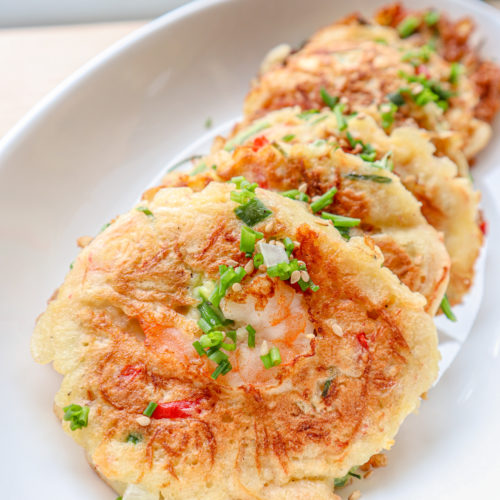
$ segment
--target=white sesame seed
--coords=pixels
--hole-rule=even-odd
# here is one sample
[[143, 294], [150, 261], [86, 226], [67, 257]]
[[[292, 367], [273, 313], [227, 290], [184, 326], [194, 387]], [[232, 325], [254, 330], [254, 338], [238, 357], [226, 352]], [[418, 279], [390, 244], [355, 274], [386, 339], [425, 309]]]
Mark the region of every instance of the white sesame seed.
[[232, 290], [235, 292], [240, 292], [242, 289], [242, 287], [240, 283], [234, 283], [232, 286]]
[[314, 339], [315, 337], [315, 335], [311, 333], [307, 334], [306, 333], [306, 338], [310, 339]]
[[299, 270], [296, 270], [291, 273], [290, 282], [292, 284], [296, 283], [300, 280], [301, 274]]
[[269, 349], [268, 350], [268, 345], [266, 340], [264, 340], [261, 345], [260, 352], [261, 355], [264, 355], [268, 353]]
[[417, 84], [412, 90], [412, 94], [416, 95], [423, 91], [424, 89], [423, 85], [421, 84]]
[[317, 195], [313, 197], [312, 197], [311, 201], [313, 201], [313, 202], [318, 200], [320, 197], [321, 196]]
[[329, 221], [323, 219], [319, 219], [319, 217], [316, 221], [317, 224], [324, 226], [330, 226]]
[[251, 274], [254, 270], [254, 265], [253, 260], [249, 260], [245, 266], [244, 265], [244, 269], [247, 274]]
[[259, 267], [259, 271], [264, 272], [267, 270], [267, 266], [265, 264], [261, 264]]
[[283, 242], [276, 240], [275, 241], [275, 245], [279, 247], [285, 248], [285, 244], [284, 246]]
[[144, 415], [142, 415], [138, 417], [137, 416], [136, 421], [137, 423], [142, 426], [146, 426], [150, 425], [151, 421], [152, 420], [148, 417]]
[[308, 282], [310, 280], [310, 276], [309, 276], [308, 272], [303, 270], [303, 271], [300, 272], [301, 277], [304, 282]]
[[304, 266], [306, 265], [304, 261], [300, 260], [297, 261], [297, 262], [299, 266]]
[[267, 223], [264, 229], [266, 233], [267, 232], [271, 232], [273, 229], [274, 223], [271, 221]]
[[340, 337], [342, 337], [344, 333], [341, 327], [341, 326], [336, 323], [332, 323], [330, 326], [334, 334]]
[[238, 262], [232, 259], [228, 259], [226, 263], [226, 265], [231, 266], [237, 266], [238, 264]]
[[302, 183], [298, 188], [299, 191], [303, 193], [305, 193], [307, 190], [307, 183]]

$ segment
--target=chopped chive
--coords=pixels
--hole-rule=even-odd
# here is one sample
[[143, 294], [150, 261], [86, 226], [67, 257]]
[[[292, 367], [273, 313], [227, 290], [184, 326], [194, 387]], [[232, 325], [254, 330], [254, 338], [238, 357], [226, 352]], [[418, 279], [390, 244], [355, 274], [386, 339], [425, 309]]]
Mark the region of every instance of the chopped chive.
[[70, 270], [72, 270], [74, 266], [74, 262], [76, 261], [72, 261], [69, 266]]
[[288, 155], [286, 151], [275, 141], [274, 140], [271, 144], [282, 156], [287, 157], [288, 157]]
[[[315, 125], [327, 119], [328, 117], [328, 115], [324, 115], [322, 116], [321, 116], [310, 123], [311, 127], [313, 125]], [[326, 141], [322, 141], [323, 144], [327, 142]]]
[[386, 39], [382, 38], [376, 38], [374, 41], [377, 43], [384, 45], [388, 45], [388, 43]]
[[295, 200], [309, 202], [309, 197], [307, 194], [303, 193], [297, 189], [293, 189], [281, 193], [281, 195]]
[[305, 110], [298, 114], [297, 117], [301, 119], [308, 120], [312, 115], [320, 113], [319, 112], [319, 110], [315, 109], [311, 109], [309, 110]]
[[325, 383], [321, 394], [322, 398], [326, 398], [328, 395], [333, 379], [329, 378], [330, 379], [327, 379]]
[[208, 333], [212, 328], [211, 324], [207, 322], [204, 318], [200, 318], [198, 321], [198, 326], [206, 333]]
[[418, 27], [420, 23], [420, 19], [414, 16], [407, 16], [397, 27], [398, 32], [401, 38], [407, 38], [415, 32]]
[[[214, 347], [218, 346], [222, 341], [224, 337], [224, 333], [219, 330], [213, 330], [201, 336], [199, 340], [199, 344], [202, 348], [202, 349]], [[196, 345], [195, 348], [196, 350]]]
[[317, 200], [313, 202], [310, 206], [313, 213], [315, 213], [322, 209], [331, 204], [335, 195], [337, 191], [337, 187], [333, 187], [326, 192]]
[[265, 219], [271, 215], [272, 211], [267, 208], [259, 199], [254, 198], [244, 204], [238, 207], [234, 210], [236, 216], [240, 219], [246, 224], [251, 227]]
[[136, 210], [143, 213], [148, 216], [153, 216], [153, 214], [148, 208], [143, 206], [138, 206], [140, 207], [136, 207]]
[[224, 150], [229, 152], [233, 150], [236, 146], [244, 143], [248, 139], [257, 133], [271, 126], [269, 122], [258, 122], [246, 129], [237, 134], [237, 135], [226, 143]]
[[457, 321], [457, 319], [451, 308], [449, 301], [446, 294], [445, 294], [441, 302], [440, 306], [442, 311], [445, 315], [450, 321], [455, 322]]
[[335, 105], [333, 110], [335, 114], [337, 123], [337, 126], [340, 132], [347, 128], [347, 122], [345, 117], [343, 113], [345, 107], [343, 103], [338, 103], [340, 104]]
[[361, 475], [358, 474], [350, 471], [349, 470], [348, 475], [349, 475], [358, 479], [361, 479]]
[[450, 69], [450, 73], [449, 80], [450, 83], [454, 84], [458, 83], [458, 80], [463, 68], [461, 64], [457, 62], [452, 62]]
[[213, 123], [212, 118], [208, 117], [205, 121], [204, 125], [206, 129], [210, 129], [211, 128]]
[[401, 93], [399, 92], [395, 92], [387, 95], [387, 97], [391, 103], [395, 104], [397, 106], [401, 106], [405, 104], [405, 100]]
[[241, 252], [247, 252], [253, 254], [255, 247], [256, 241], [262, 239], [264, 235], [260, 232], [256, 231], [252, 229], [247, 226], [242, 226], [241, 232], [240, 247]]
[[88, 426], [88, 417], [90, 408], [86, 406], [81, 406], [76, 404], [72, 404], [63, 408], [64, 412], [64, 420], [71, 422], [70, 427], [72, 431], [83, 428]]
[[340, 99], [336, 96], [331, 96], [323, 86], [320, 90], [320, 94], [323, 101], [332, 111], [337, 104], [339, 100]]
[[246, 329], [248, 333], [248, 347], [254, 348], [255, 346], [255, 337], [256, 331], [251, 325], [247, 325], [246, 328]]
[[382, 104], [381, 109], [385, 109], [386, 106], [388, 109], [384, 111], [381, 110], [381, 114], [380, 114], [382, 122], [382, 128], [386, 129], [390, 128], [394, 122], [395, 114], [398, 108], [398, 106], [392, 102]]
[[221, 375], [225, 368], [225, 363], [220, 363], [216, 368], [212, 374], [211, 373], [211, 378], [215, 380], [217, 379], [219, 375]]
[[204, 350], [199, 341], [195, 341], [193, 344], [193, 346], [199, 355], [200, 357], [206, 354]]
[[209, 357], [208, 358], [218, 364], [221, 364], [221, 362], [225, 361], [229, 358], [226, 354], [219, 350], [218, 350], [207, 356]]
[[189, 175], [192, 176], [196, 175], [205, 171], [207, 167], [205, 163], [203, 162], [202, 162], [194, 168], [190, 173]]
[[142, 435], [137, 433], [129, 433], [126, 439], [126, 442], [133, 443], [134, 445], [141, 441], [142, 439]]
[[100, 232], [101, 233], [111, 225], [111, 223], [106, 223], [101, 227]]
[[424, 19], [425, 23], [429, 26], [433, 26], [437, 24], [440, 18], [440, 13], [434, 10], [430, 10], [425, 14]]
[[149, 403], [146, 408], [143, 412], [143, 416], [144, 415], [148, 417], [151, 417], [156, 409], [158, 405], [156, 402], [149, 402]]
[[292, 238], [286, 237], [285, 238], [283, 241], [284, 246], [285, 244], [285, 250], [288, 256], [290, 257], [295, 247], [295, 245], [291, 239]]
[[254, 266], [256, 268], [257, 268], [264, 263], [264, 259], [262, 253], [256, 253], [253, 258]]
[[273, 347], [269, 352], [270, 359], [273, 366], [278, 366], [282, 361], [279, 349], [277, 347]]
[[362, 180], [371, 181], [379, 183], [388, 183], [393, 182], [391, 178], [384, 176], [374, 175], [358, 174], [352, 173], [344, 176], [344, 178], [351, 180]]
[[350, 239], [350, 231], [349, 227], [336, 226], [337, 231], [338, 231], [343, 238], [347, 241], [351, 240]]
[[272, 367], [273, 366], [271, 358], [269, 353], [259, 356], [262, 361], [265, 368], [268, 369]]
[[284, 136], [283, 135], [282, 140], [285, 142], [289, 142], [293, 140], [296, 137], [295, 134], [288, 134]]
[[321, 216], [323, 219], [332, 220], [335, 227], [354, 227], [359, 225], [361, 221], [359, 218], [353, 218], [345, 216], [333, 214], [326, 212], [322, 212]]

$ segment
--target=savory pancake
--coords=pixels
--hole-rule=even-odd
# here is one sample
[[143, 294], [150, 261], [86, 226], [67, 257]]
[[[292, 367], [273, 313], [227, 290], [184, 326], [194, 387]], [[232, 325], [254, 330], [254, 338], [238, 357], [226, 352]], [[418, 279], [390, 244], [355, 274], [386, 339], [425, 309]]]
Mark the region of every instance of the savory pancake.
[[335, 24], [319, 31], [298, 51], [280, 59], [271, 53], [271, 61], [267, 60], [260, 75], [254, 82], [245, 102], [244, 110], [245, 118], [250, 121], [270, 111], [296, 105], [304, 109], [321, 109], [326, 103], [347, 116], [357, 111], [370, 114], [389, 132], [395, 127], [411, 125], [429, 130], [439, 152], [448, 156], [458, 163], [463, 174], [467, 174], [467, 161], [473, 158], [487, 143], [491, 135], [491, 125], [475, 117], [475, 109], [479, 102], [477, 88], [464, 72], [453, 73], [453, 66], [428, 46], [418, 46], [409, 39], [401, 39], [395, 28], [356, 23]]
[[[372, 161], [366, 161], [360, 156], [343, 152], [336, 143], [314, 138], [317, 133], [308, 126], [309, 138], [303, 129], [303, 123], [293, 123], [298, 110], [276, 111], [270, 118], [270, 127], [261, 132], [266, 135], [253, 136], [245, 143], [232, 151], [221, 150], [199, 160], [194, 168], [195, 174], [177, 173], [169, 174], [163, 179], [162, 186], [187, 186], [198, 191], [213, 180], [227, 181], [235, 177], [242, 176], [262, 187], [281, 192], [286, 196], [310, 201], [334, 188], [336, 192], [330, 201], [315, 213], [324, 217], [334, 216], [330, 220], [342, 230], [345, 237], [365, 234], [370, 236], [383, 253], [385, 266], [395, 273], [411, 290], [421, 293], [427, 300], [426, 310], [432, 314], [436, 313], [446, 291], [449, 279], [450, 259], [442, 240], [442, 235], [429, 225], [421, 213], [420, 204], [402, 185], [399, 178], [380, 166], [381, 162], [374, 163], [376, 152], [370, 153]], [[150, 198], [158, 188], [154, 188], [145, 194], [146, 199]], [[317, 119], [322, 120], [328, 117], [326, 113]]]
[[384, 265], [382, 257], [369, 238], [353, 237], [347, 242], [331, 224], [312, 214], [302, 204], [238, 178], [235, 183], [212, 183], [199, 193], [186, 188], [160, 189], [154, 197], [117, 219], [82, 250], [56, 296], [38, 320], [31, 348], [37, 362], [50, 363], [65, 376], [54, 405], [66, 431], [85, 448], [94, 468], [125, 498], [170, 499], [334, 499], [333, 480], [390, 445], [403, 419], [418, 406], [419, 399], [436, 378], [438, 357], [436, 331], [422, 296], [412, 292]]
[[[478, 208], [480, 193], [475, 190], [469, 177], [463, 177], [458, 174], [458, 167], [449, 158], [436, 156], [434, 146], [424, 130], [411, 127], [397, 127], [389, 135], [369, 116], [361, 113], [355, 116], [345, 117], [326, 108], [320, 111], [304, 113], [297, 107], [271, 113], [244, 128], [238, 127], [228, 142], [230, 148], [234, 144], [253, 140], [257, 137], [263, 137], [271, 143], [275, 142], [283, 148], [299, 143], [319, 144], [323, 141], [332, 141], [347, 151], [357, 150], [365, 158], [374, 157], [379, 163], [383, 157], [390, 154], [393, 170], [400, 178], [402, 183], [420, 202], [423, 215], [434, 228], [443, 233], [446, 247], [451, 258], [450, 284], [447, 293], [451, 304], [459, 304], [472, 285], [474, 276], [474, 265], [483, 242], [482, 223]], [[223, 139], [219, 139], [214, 146], [214, 151], [228, 146]]]

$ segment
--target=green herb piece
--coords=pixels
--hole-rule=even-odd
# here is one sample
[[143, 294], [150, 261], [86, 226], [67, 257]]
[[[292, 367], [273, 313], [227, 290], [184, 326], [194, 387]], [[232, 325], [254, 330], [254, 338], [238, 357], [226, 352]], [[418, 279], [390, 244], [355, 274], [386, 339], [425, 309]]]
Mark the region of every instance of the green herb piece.
[[190, 173], [189, 175], [192, 176], [196, 175], [205, 171], [207, 167], [205, 163], [203, 162], [202, 162], [194, 168]]
[[408, 16], [402, 21], [400, 23], [397, 27], [398, 32], [401, 38], [407, 38], [415, 32], [418, 27], [420, 23], [420, 19], [414, 16]]
[[248, 333], [248, 347], [254, 348], [255, 346], [255, 337], [256, 331], [251, 325], [247, 325], [246, 328], [246, 329]]
[[143, 412], [143, 416], [144, 415], [148, 417], [151, 417], [156, 409], [158, 405], [156, 402], [149, 402], [149, 403], [146, 408]]
[[336, 488], [340, 488], [345, 486], [351, 476], [360, 479], [360, 475], [356, 473], [357, 467], [352, 467], [346, 475], [340, 478], [335, 478], [334, 481], [334, 487]]
[[408, 62], [416, 67], [423, 63], [427, 63], [430, 59], [431, 54], [434, 50], [428, 45], [424, 45], [418, 49], [414, 51], [410, 51], [404, 54], [401, 61]]
[[351, 240], [350, 239], [350, 230], [348, 227], [336, 226], [337, 231], [338, 231], [343, 238], [347, 241]]
[[240, 219], [246, 224], [251, 227], [269, 217], [272, 213], [259, 199], [254, 198], [246, 203], [236, 208], [234, 211], [237, 217]]
[[[328, 117], [328, 115], [323, 115], [318, 118], [310, 123], [311, 126], [315, 125], [327, 119]], [[323, 143], [326, 143], [326, 141], [323, 141]]]
[[142, 435], [138, 433], [129, 433], [126, 439], [126, 442], [131, 443], [135, 445], [136, 444], [142, 440]]
[[360, 156], [364, 161], [371, 162], [375, 160], [376, 156], [376, 152], [374, 148], [369, 143], [365, 144], [359, 139], [354, 139], [348, 130], [346, 134], [348, 140], [351, 147], [354, 149], [358, 144], [361, 145], [362, 149]]
[[199, 341], [196, 341], [192, 344], [195, 349], [200, 357], [206, 354], [204, 349]]
[[212, 118], [208, 117], [205, 121], [204, 125], [206, 129], [210, 129], [211, 128], [213, 123]]
[[223, 340], [225, 340], [229, 339], [232, 340], [232, 343], [222, 342], [221, 347], [222, 348], [228, 351], [235, 351], [237, 346], [236, 335], [236, 331], [230, 331], [226, 332], [226, 339]]
[[333, 110], [335, 114], [337, 123], [337, 126], [340, 132], [346, 129], [347, 129], [347, 121], [343, 113], [345, 106], [343, 103], [340, 103], [335, 105]]
[[254, 266], [256, 269], [260, 268], [258, 267], [264, 263], [264, 258], [262, 254], [263, 253], [256, 253], [253, 258]]
[[236, 185], [237, 189], [245, 189], [249, 191], [254, 192], [258, 185], [257, 183], [251, 183], [243, 176], [236, 176], [238, 177], [233, 177], [229, 182], [233, 183]]
[[434, 10], [429, 10], [429, 11], [425, 13], [424, 18], [425, 23], [429, 26], [435, 26], [439, 21], [440, 17], [440, 13]]
[[224, 332], [219, 330], [213, 330], [209, 332], [202, 335], [199, 340], [199, 345], [204, 349], [208, 348], [215, 347], [221, 344], [224, 338]]
[[276, 347], [272, 347], [270, 351], [269, 352], [270, 359], [273, 366], [278, 366], [282, 361], [279, 349]]
[[148, 216], [153, 217], [153, 214], [147, 207], [141, 206], [137, 207], [136, 206], [136, 210], [143, 213]]
[[111, 223], [106, 223], [101, 227], [100, 232], [101, 233], [111, 225]]
[[76, 404], [72, 404], [63, 408], [64, 412], [64, 420], [71, 422], [70, 427], [72, 431], [83, 428], [88, 426], [88, 417], [90, 408], [86, 406], [81, 406]]
[[283, 135], [282, 140], [285, 142], [290, 142], [296, 137], [295, 134], [288, 134], [284, 136]]
[[310, 205], [312, 211], [315, 213], [322, 209], [331, 204], [335, 195], [337, 191], [337, 187], [332, 187], [319, 198]]
[[297, 117], [304, 120], [308, 120], [312, 115], [320, 113], [319, 112], [319, 110], [315, 109], [311, 109], [309, 110], [305, 110], [298, 114]]
[[72, 261], [69, 266], [70, 270], [72, 270], [74, 266], [74, 262], [76, 261]]
[[227, 374], [232, 368], [232, 365], [227, 359], [220, 362], [217, 367], [211, 375], [211, 378], [215, 380], [222, 374], [223, 375]]
[[323, 101], [332, 111], [337, 104], [339, 100], [339, 98], [335, 96], [330, 95], [324, 87], [323, 86], [320, 90], [320, 94]]
[[285, 246], [285, 250], [289, 258], [292, 253], [295, 247], [295, 245], [293, 241], [289, 237], [285, 237], [283, 241], [283, 243]]
[[237, 134], [237, 135], [226, 143], [224, 150], [229, 152], [233, 150], [237, 145], [241, 145], [251, 137], [261, 131], [272, 126], [267, 122], [258, 122], [246, 129]]
[[460, 63], [456, 62], [452, 62], [450, 69], [450, 73], [449, 80], [450, 83], [454, 84], [458, 83], [458, 80], [460, 75], [463, 71], [463, 67]]
[[253, 254], [255, 247], [255, 242], [263, 238], [263, 233], [254, 230], [246, 226], [242, 226], [241, 232], [240, 247], [240, 251]]
[[228, 360], [228, 355], [219, 350], [214, 350], [216, 351], [208, 355], [208, 358], [218, 364], [220, 364], [224, 361]]
[[392, 155], [392, 151], [390, 151], [387, 153], [379, 160], [372, 162], [372, 166], [373, 166], [377, 168], [381, 168], [389, 171], [393, 171], [394, 165], [393, 166]]
[[[386, 129], [390, 128], [394, 122], [395, 114], [398, 108], [398, 106], [392, 102], [382, 104], [381, 108], [381, 112], [382, 128]], [[386, 111], [382, 111], [383, 108]]]
[[391, 103], [395, 104], [397, 106], [401, 106], [405, 104], [405, 100], [401, 93], [399, 92], [395, 92], [387, 95], [387, 97]]
[[379, 183], [388, 183], [392, 182], [392, 179], [388, 177], [376, 175], [360, 174], [351, 173], [344, 176], [344, 178], [351, 180], [362, 180], [371, 181]]
[[326, 398], [328, 395], [333, 379], [329, 378], [330, 379], [327, 379], [323, 387], [323, 389], [321, 394], [322, 398]]
[[272, 367], [272, 361], [269, 353], [259, 356], [262, 361], [265, 368], [268, 369]]
[[285, 192], [282, 192], [281, 195], [292, 199], [300, 201], [309, 202], [309, 196], [306, 194], [302, 192], [297, 189], [293, 189]]
[[455, 322], [457, 321], [457, 319], [451, 308], [449, 301], [446, 294], [445, 294], [441, 302], [440, 306], [442, 311], [445, 315], [450, 321]]
[[271, 146], [275, 148], [282, 156], [287, 157], [289, 157], [288, 156], [287, 152], [283, 149], [283, 147], [279, 145], [276, 141], [272, 141], [274, 142], [271, 142]]
[[[210, 303], [215, 307], [218, 308], [221, 300], [225, 295], [227, 291], [233, 284], [238, 283], [245, 277], [246, 273], [243, 267], [240, 266], [236, 268], [229, 267], [225, 267], [220, 270], [221, 274], [220, 279], [211, 295], [209, 299]], [[222, 316], [222, 313], [219, 314], [219, 311], [214, 311], [219, 317]]]
[[332, 220], [335, 227], [354, 227], [359, 225], [361, 221], [359, 218], [353, 218], [345, 216], [333, 214], [326, 212], [322, 212], [321, 216], [323, 219]]
[[377, 43], [384, 45], [388, 45], [388, 43], [386, 39], [380, 38], [376, 38], [378, 39], [373, 40]]

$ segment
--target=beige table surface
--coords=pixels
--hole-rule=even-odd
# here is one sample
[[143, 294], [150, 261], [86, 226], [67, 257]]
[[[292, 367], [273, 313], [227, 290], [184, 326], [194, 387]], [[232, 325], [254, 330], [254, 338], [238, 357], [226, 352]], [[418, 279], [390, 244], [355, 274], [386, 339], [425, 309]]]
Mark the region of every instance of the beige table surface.
[[64, 79], [93, 57], [124, 36], [146, 23], [147, 21], [128, 22], [29, 28], [0, 30], [0, 65], [2, 76], [0, 80], [0, 138], [42, 98]]

